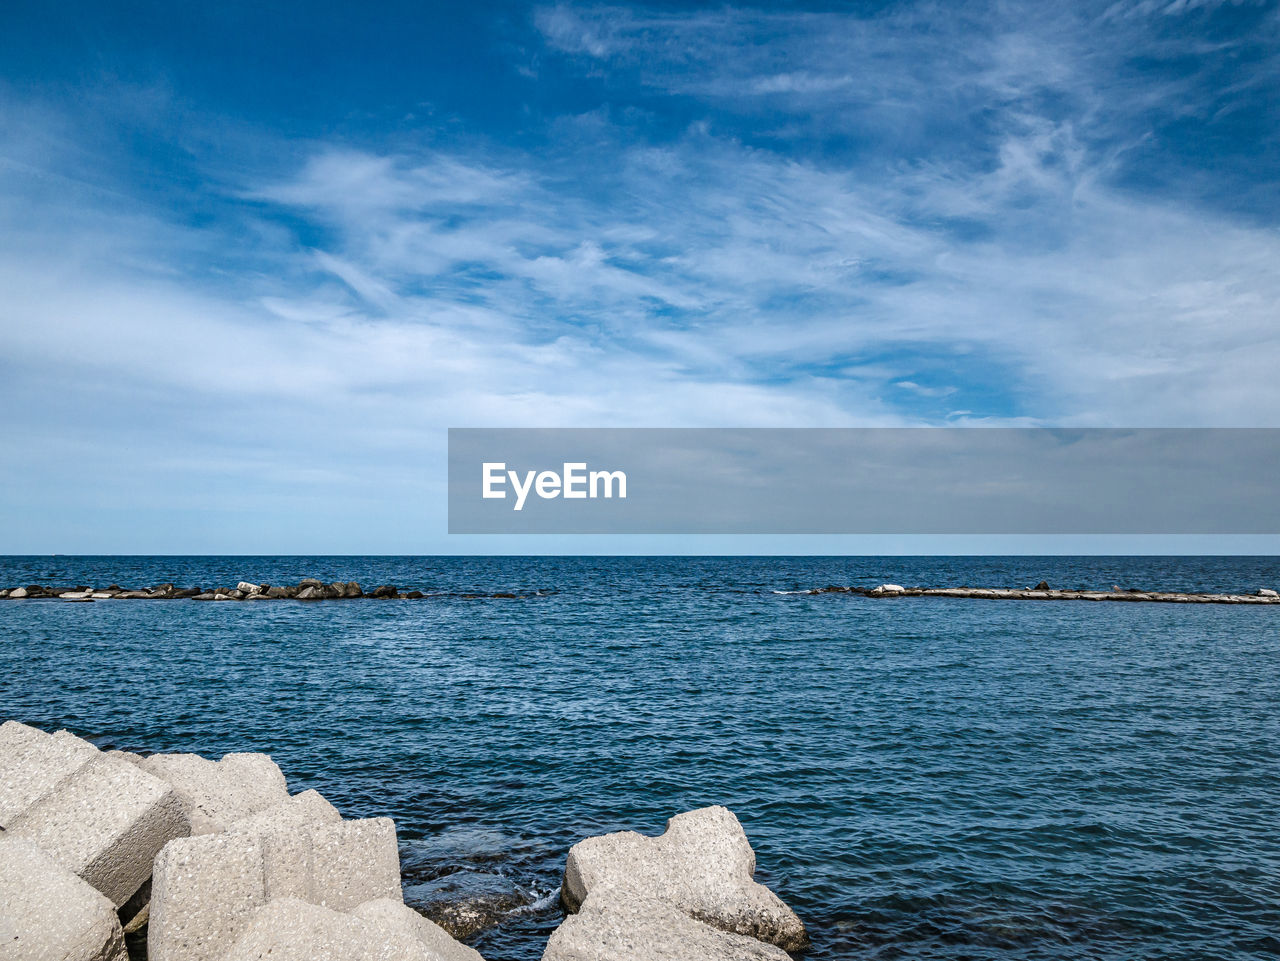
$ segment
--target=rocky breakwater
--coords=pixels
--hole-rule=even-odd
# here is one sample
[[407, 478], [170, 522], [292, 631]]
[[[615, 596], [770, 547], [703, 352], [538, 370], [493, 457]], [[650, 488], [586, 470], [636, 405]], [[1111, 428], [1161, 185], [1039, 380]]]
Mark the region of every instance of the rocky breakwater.
[[482, 961], [481, 956], [403, 903], [394, 822], [385, 818], [347, 820], [315, 790], [290, 796], [283, 773], [265, 754], [229, 754], [216, 762], [194, 755], [139, 755], [101, 750], [64, 730], [51, 735], [11, 720], [0, 726], [0, 953], [8, 961], [126, 961], [125, 932], [147, 927], [147, 961], [443, 961]]
[[395, 599], [420, 599], [428, 596], [419, 590], [400, 591], [393, 585], [380, 585], [366, 592], [357, 581], [326, 583], [316, 578], [307, 578], [294, 585], [273, 585], [240, 581], [233, 587], [204, 588], [200, 587], [177, 587], [171, 582], [148, 588], [123, 588], [115, 584], [101, 589], [83, 585], [71, 588], [40, 585], [30, 585], [0, 590], [0, 599], [53, 599], [78, 602], [117, 600], [175, 600], [188, 599], [200, 601], [257, 601], [290, 599], [304, 601], [339, 600], [369, 598], [378, 600]]
[[1069, 600], [1103, 602], [1144, 602], [1198, 604], [1280, 605], [1280, 591], [1263, 587], [1252, 593], [1227, 593], [1183, 592], [1125, 588], [1117, 585], [1106, 591], [1083, 588], [1073, 589], [1052, 588], [1043, 581], [1032, 588], [919, 587], [905, 587], [894, 584], [882, 584], [873, 588], [850, 586], [831, 586], [800, 592], [807, 594], [851, 594], [872, 598], [934, 597], [999, 600]]
[[630, 831], [590, 838], [575, 845], [569, 852], [561, 893], [562, 903], [571, 914], [550, 937], [542, 961], [783, 961], [809, 945], [805, 927], [795, 913], [770, 890], [754, 880], [755, 855], [739, 822], [728, 809], [717, 805], [671, 817], [664, 835], [650, 838]]

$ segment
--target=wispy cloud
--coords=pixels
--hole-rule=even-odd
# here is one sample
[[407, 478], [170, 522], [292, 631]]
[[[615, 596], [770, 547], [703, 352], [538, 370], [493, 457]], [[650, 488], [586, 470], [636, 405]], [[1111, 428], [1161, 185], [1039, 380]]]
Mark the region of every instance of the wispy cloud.
[[[1179, 41], [1142, 18], [1216, 16], [1215, 10], [1138, 4], [1085, 10], [1034, 5], [984, 9], [914, 4], [869, 16], [722, 9], [684, 14], [632, 8], [550, 6], [534, 14], [540, 56], [593, 83], [604, 103], [549, 111], [538, 137], [299, 139], [238, 126], [220, 154], [193, 149], [181, 175], [200, 183], [198, 206], [138, 202], [150, 185], [131, 178], [126, 146], [77, 138], [74, 114], [42, 104], [10, 102], [0, 152], [1, 395], [8, 409], [42, 412], [14, 429], [24, 438], [24, 466], [7, 461], [8, 476], [64, 477], [70, 462], [109, 468], [127, 427], [137, 472], [238, 480], [202, 493], [216, 503], [249, 486], [368, 493], [370, 473], [407, 496], [420, 489], [447, 425], [805, 425], [959, 423], [1270, 425], [1280, 418], [1279, 238], [1265, 202], [1242, 212], [1190, 176], [1173, 188], [1162, 178], [1192, 162], [1166, 143], [1165, 122], [1203, 123], [1257, 97], [1278, 56], [1256, 50], [1231, 85], [1204, 81], [1214, 62], [1247, 42], [1223, 33]], [[1142, 49], [1162, 64], [1212, 40], [1194, 67], [1133, 74], [1127, 51]], [[665, 99], [680, 125], [655, 121], [654, 98]], [[1260, 198], [1266, 177], [1235, 192]], [[1244, 177], [1224, 159], [1223, 180]]]

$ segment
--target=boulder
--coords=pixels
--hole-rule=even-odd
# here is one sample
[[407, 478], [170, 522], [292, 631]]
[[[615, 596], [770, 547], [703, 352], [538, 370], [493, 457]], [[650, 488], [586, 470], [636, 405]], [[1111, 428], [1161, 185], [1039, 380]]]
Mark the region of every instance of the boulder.
[[353, 581], [347, 582], [344, 586], [344, 596], [348, 598], [359, 598], [363, 596], [363, 592], [359, 583]]
[[[275, 819], [260, 816], [242, 830], [179, 839], [167, 845], [155, 862], [148, 941], [149, 961], [216, 961], [236, 939], [258, 908], [289, 898], [334, 911], [347, 911], [376, 898], [402, 901], [394, 824], [386, 818], [314, 824], [296, 823], [289, 815]], [[314, 800], [306, 804], [313, 814], [322, 809]]]
[[257, 753], [232, 753], [215, 762], [194, 754], [151, 755], [142, 763], [145, 770], [171, 784], [186, 806], [192, 834], [224, 831], [233, 823], [289, 800], [285, 777], [268, 755]]
[[303, 601], [323, 600], [324, 596], [322, 592], [322, 588], [309, 585], [299, 590], [295, 597], [297, 599]]
[[1051, 589], [1046, 581], [1042, 580], [1032, 590], [1041, 591], [1047, 591]]
[[665, 901], [602, 888], [591, 895], [576, 914], [571, 915], [552, 933], [541, 961], [790, 961], [790, 956], [780, 948], [744, 935], [720, 930], [693, 918]]
[[305, 578], [300, 581], [298, 585], [298, 589], [309, 587], [320, 588], [324, 586], [323, 582], [315, 578]]
[[1280, 594], [1276, 590], [1263, 588], [1257, 591], [1259, 596], [1272, 597], [1280, 597]]
[[57, 862], [88, 882], [120, 908], [151, 875], [152, 860], [169, 840], [187, 835], [190, 826], [180, 798], [169, 785], [126, 760], [97, 753], [32, 805], [4, 825], [6, 834], [37, 844]]
[[[219, 596], [212, 592], [204, 592], [191, 598], [194, 600], [203, 601], [210, 601], [214, 600]], [[124, 596], [132, 596], [130, 595], [121, 595]]]
[[0, 955], [7, 961], [127, 961], [124, 935], [113, 904], [85, 881], [61, 866], [37, 846], [9, 836], [0, 833]]
[[294, 589], [277, 585], [266, 588], [265, 595], [271, 598], [284, 598], [292, 596]]
[[870, 593], [880, 595], [885, 594], [902, 593], [906, 589], [900, 585], [886, 583], [880, 585], [873, 589]]
[[262, 586], [245, 581], [241, 581], [236, 585], [236, 589], [247, 595], [254, 594], [258, 594], [262, 592]]
[[802, 921], [771, 890], [753, 880], [756, 858], [738, 819], [725, 807], [712, 806], [671, 817], [664, 834], [654, 839], [629, 831], [589, 838], [575, 845], [569, 851], [561, 894], [568, 910], [577, 911], [594, 889], [603, 888], [663, 900], [688, 915], [719, 929], [767, 941], [789, 951], [801, 950], [809, 943]]
[[394, 585], [384, 585], [376, 587], [371, 593], [371, 596], [375, 598], [395, 598], [397, 595], [397, 591]]
[[18, 587], [9, 592], [9, 597], [14, 599], [25, 598], [28, 596], [29, 592], [27, 588], [23, 587]]
[[257, 911], [241, 935], [223, 957], [222, 961], [402, 961], [441, 961], [437, 955], [411, 935], [397, 927], [390, 927], [294, 899], [287, 898], [275, 901]]
[[376, 925], [383, 930], [400, 931], [413, 937], [431, 952], [429, 956], [440, 961], [484, 961], [478, 951], [454, 939], [442, 928], [397, 899], [382, 898], [365, 902], [351, 912], [352, 916]]

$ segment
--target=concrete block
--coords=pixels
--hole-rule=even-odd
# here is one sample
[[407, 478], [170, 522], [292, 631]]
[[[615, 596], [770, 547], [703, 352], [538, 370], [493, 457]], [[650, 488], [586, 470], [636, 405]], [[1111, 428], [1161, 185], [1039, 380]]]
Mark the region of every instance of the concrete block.
[[124, 760], [95, 752], [93, 757], [6, 825], [7, 833], [38, 845], [63, 867], [83, 878], [119, 907], [150, 877], [153, 859], [170, 839], [187, 835], [189, 828], [180, 799], [168, 785]]
[[693, 918], [666, 901], [640, 896], [629, 890], [616, 898], [609, 888], [593, 891], [576, 914], [569, 915], [550, 937], [541, 961], [791, 961], [791, 956], [780, 948], [745, 935], [723, 931]]
[[342, 822], [313, 829], [310, 869], [311, 883], [309, 901], [339, 911], [350, 910], [367, 901], [380, 898], [403, 901], [398, 852], [394, 822], [387, 817]]
[[737, 818], [724, 807], [714, 806], [680, 814], [668, 821], [666, 833], [653, 839], [630, 831], [589, 838], [573, 846], [568, 855], [561, 898], [570, 910], [576, 909], [596, 887], [608, 887], [666, 901], [684, 913], [723, 930], [753, 937], [795, 952], [809, 946], [803, 923], [771, 890], [754, 881], [755, 855]]
[[258, 911], [239, 938], [224, 956], [222, 961], [390, 961], [442, 961], [416, 938], [401, 931], [295, 899], [276, 900]]
[[61, 866], [47, 854], [31, 843], [10, 837], [0, 833], [0, 956], [7, 961], [127, 961], [124, 936], [113, 904], [86, 882]]
[[283, 773], [266, 754], [227, 754], [217, 763], [193, 754], [165, 754], [146, 757], [142, 766], [150, 773], [172, 784], [185, 803], [193, 834], [213, 833], [226, 830], [231, 824], [287, 801], [289, 797]]
[[251, 834], [210, 834], [171, 841], [155, 860], [148, 937], [148, 961], [217, 961], [251, 918], [255, 910], [266, 903], [261, 841]]
[[29, 807], [100, 752], [95, 746], [64, 731], [52, 735], [15, 721], [7, 721], [0, 725], [0, 827], [7, 827], [11, 820]]
[[411, 936], [427, 948], [433, 958], [439, 961], [484, 961], [479, 952], [453, 938], [443, 929], [398, 899], [381, 898], [364, 903], [351, 912], [352, 916], [373, 924], [386, 931], [397, 931]]

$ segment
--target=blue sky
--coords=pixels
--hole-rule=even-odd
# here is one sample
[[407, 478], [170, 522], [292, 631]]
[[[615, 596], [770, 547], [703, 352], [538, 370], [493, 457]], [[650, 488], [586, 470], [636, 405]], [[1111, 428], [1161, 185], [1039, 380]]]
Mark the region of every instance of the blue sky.
[[432, 552], [462, 550], [816, 550], [1045, 549], [1054, 545], [900, 541], [499, 541], [444, 536], [444, 448], [447, 426], [781, 426], [1030, 424], [1112, 426], [1272, 426], [1280, 423], [1280, 97], [1280, 10], [1275, 3], [1126, 0], [1097, 3], [871, 3], [838, 6], [17, 3], [0, 8], [0, 400], [4, 412], [2, 552]]

